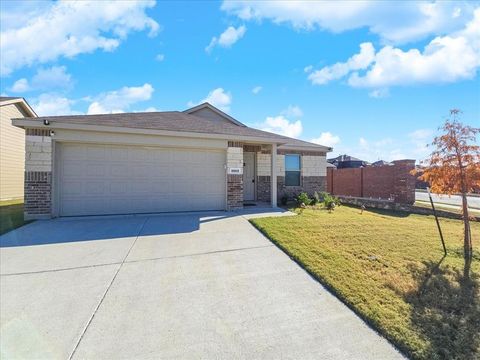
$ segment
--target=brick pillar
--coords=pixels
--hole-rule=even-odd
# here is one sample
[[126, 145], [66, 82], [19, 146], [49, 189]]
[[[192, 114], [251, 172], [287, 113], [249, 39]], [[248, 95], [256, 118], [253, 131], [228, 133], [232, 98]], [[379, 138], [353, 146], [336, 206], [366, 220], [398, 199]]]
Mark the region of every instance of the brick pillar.
[[415, 167], [415, 160], [410, 160], [401, 160], [393, 161], [394, 166], [394, 170], [393, 191], [394, 201], [398, 203], [409, 204], [413, 204], [415, 201], [415, 176], [410, 173]]
[[26, 220], [47, 218], [51, 217], [52, 171], [52, 144], [49, 130], [39, 129], [26, 129], [25, 164], [24, 191], [24, 216]]
[[[243, 208], [243, 144], [239, 142], [229, 141], [227, 151], [227, 210], [230, 211]], [[229, 174], [229, 168], [239, 168], [242, 170], [242, 174]]]
[[327, 167], [327, 189], [326, 191], [331, 194], [333, 194], [333, 168], [329, 167]]

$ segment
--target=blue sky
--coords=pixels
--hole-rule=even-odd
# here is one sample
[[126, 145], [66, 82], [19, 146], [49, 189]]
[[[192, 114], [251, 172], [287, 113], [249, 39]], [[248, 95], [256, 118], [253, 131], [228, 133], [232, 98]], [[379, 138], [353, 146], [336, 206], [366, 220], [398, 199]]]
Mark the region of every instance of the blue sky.
[[421, 159], [428, 154], [427, 144], [451, 108], [462, 108], [464, 121], [472, 125], [480, 125], [480, 2], [340, 2], [260, 2], [228, 1], [222, 2], [180, 1], [72, 2], [1, 1], [1, 94], [11, 96], [24, 96], [40, 115], [52, 115], [136, 111], [182, 110], [207, 100], [248, 125], [334, 147], [334, 154], [346, 153], [368, 160], [410, 158]]

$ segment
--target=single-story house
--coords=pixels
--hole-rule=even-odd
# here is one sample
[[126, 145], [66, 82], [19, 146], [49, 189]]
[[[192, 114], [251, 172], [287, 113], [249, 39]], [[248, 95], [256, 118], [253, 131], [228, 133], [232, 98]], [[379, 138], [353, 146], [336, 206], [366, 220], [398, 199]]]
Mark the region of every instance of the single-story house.
[[21, 129], [12, 125], [12, 118], [32, 118], [37, 116], [36, 114], [26, 101], [21, 97], [0, 97], [0, 201], [22, 199], [24, 196], [24, 188], [23, 184], [25, 157], [25, 132]]
[[33, 119], [14, 119], [13, 124], [26, 130], [25, 213], [27, 220], [63, 216], [213, 210], [233, 210], [242, 208], [245, 203], [264, 202], [276, 207], [277, 199], [285, 195], [292, 196], [302, 191], [310, 193], [326, 190], [326, 154], [331, 148], [251, 128], [211, 105], [205, 103], [182, 112], [177, 111], [41, 117]]

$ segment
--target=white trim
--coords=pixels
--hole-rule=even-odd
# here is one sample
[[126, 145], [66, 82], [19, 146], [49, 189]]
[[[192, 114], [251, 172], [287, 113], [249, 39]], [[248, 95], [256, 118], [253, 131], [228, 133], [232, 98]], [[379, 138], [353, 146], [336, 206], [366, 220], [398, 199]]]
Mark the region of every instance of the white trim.
[[233, 123], [239, 126], [245, 127], [247, 126], [232, 117], [219, 109], [215, 107], [207, 102], [206, 102], [204, 103], [203, 103], [183, 111], [184, 113], [191, 114], [199, 110], [206, 108], [214, 112], [220, 116]]
[[271, 159], [271, 205], [273, 208], [277, 207], [277, 146], [276, 144], [272, 144]]

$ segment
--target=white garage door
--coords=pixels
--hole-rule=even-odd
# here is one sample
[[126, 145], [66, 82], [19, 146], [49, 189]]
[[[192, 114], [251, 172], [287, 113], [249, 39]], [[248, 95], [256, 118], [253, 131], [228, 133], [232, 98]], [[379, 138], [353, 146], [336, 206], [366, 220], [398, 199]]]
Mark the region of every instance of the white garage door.
[[159, 212], [213, 210], [225, 210], [226, 189], [224, 164], [226, 160], [225, 150], [217, 150], [165, 148], [150, 147], [74, 144], [62, 144], [58, 146], [59, 196], [59, 211], [61, 216]]

